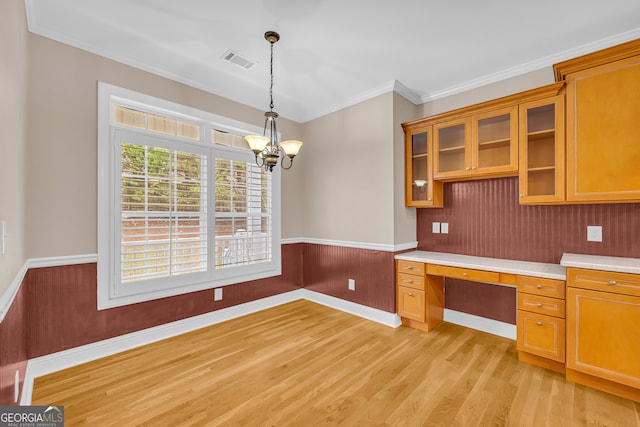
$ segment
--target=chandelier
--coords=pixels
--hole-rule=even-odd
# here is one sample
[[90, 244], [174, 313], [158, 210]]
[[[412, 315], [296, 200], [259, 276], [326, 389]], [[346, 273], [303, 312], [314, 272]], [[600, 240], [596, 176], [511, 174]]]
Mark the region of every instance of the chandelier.
[[281, 151], [289, 158], [289, 167], [284, 167], [284, 154], [280, 163], [281, 167], [288, 170], [292, 167], [293, 160], [298, 153], [303, 143], [302, 141], [294, 140], [289, 140], [278, 143], [276, 120], [279, 115], [273, 110], [274, 106], [273, 97], [273, 50], [274, 44], [280, 40], [279, 34], [273, 31], [267, 31], [264, 36], [270, 44], [271, 51], [270, 70], [270, 110], [264, 113], [265, 117], [265, 122], [263, 135], [248, 135], [245, 138], [255, 155], [257, 165], [263, 168], [270, 173], [277, 164], [280, 157]]

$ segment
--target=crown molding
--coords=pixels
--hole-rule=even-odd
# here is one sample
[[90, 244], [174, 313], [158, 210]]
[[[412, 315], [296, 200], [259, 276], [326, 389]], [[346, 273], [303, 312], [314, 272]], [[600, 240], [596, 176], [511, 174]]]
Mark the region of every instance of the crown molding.
[[424, 103], [481, 87], [493, 83], [552, 66], [557, 63], [620, 44], [640, 38], [640, 27], [632, 30], [589, 43], [551, 55], [494, 73], [437, 91], [432, 92], [421, 97], [421, 103]]

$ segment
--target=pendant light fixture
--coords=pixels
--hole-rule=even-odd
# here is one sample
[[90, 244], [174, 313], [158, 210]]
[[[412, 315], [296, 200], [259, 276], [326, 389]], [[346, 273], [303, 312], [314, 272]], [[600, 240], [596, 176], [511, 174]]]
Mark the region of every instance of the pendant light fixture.
[[284, 154], [280, 163], [282, 169], [291, 169], [293, 160], [298, 153], [303, 143], [297, 140], [289, 140], [278, 143], [276, 120], [279, 115], [273, 110], [274, 106], [273, 97], [273, 52], [274, 44], [280, 40], [279, 34], [273, 31], [267, 31], [264, 36], [266, 40], [270, 43], [271, 52], [270, 69], [270, 110], [264, 113], [265, 117], [265, 122], [263, 135], [248, 135], [245, 138], [255, 155], [257, 165], [264, 168], [267, 171], [271, 172], [278, 162], [282, 151], [289, 159], [289, 167], [284, 167]]

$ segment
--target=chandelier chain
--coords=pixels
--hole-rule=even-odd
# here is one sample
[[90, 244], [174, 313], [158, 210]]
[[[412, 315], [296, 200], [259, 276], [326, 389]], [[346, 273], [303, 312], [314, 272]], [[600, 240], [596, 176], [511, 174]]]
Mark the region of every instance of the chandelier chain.
[[270, 44], [271, 49], [270, 68], [270, 109], [272, 112], [274, 107], [273, 96], [273, 86], [274, 82], [273, 71], [273, 54], [274, 44], [272, 41]]

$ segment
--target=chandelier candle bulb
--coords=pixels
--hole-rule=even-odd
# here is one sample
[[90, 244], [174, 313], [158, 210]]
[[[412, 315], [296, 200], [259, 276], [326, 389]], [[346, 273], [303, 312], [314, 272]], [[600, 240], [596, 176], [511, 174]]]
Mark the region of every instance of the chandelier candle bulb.
[[280, 142], [280, 146], [287, 156], [292, 159], [297, 155], [300, 149], [304, 142], [297, 140], [288, 140]]
[[256, 155], [262, 152], [270, 141], [269, 137], [257, 135], [246, 135], [245, 139], [249, 145], [250, 148]]

